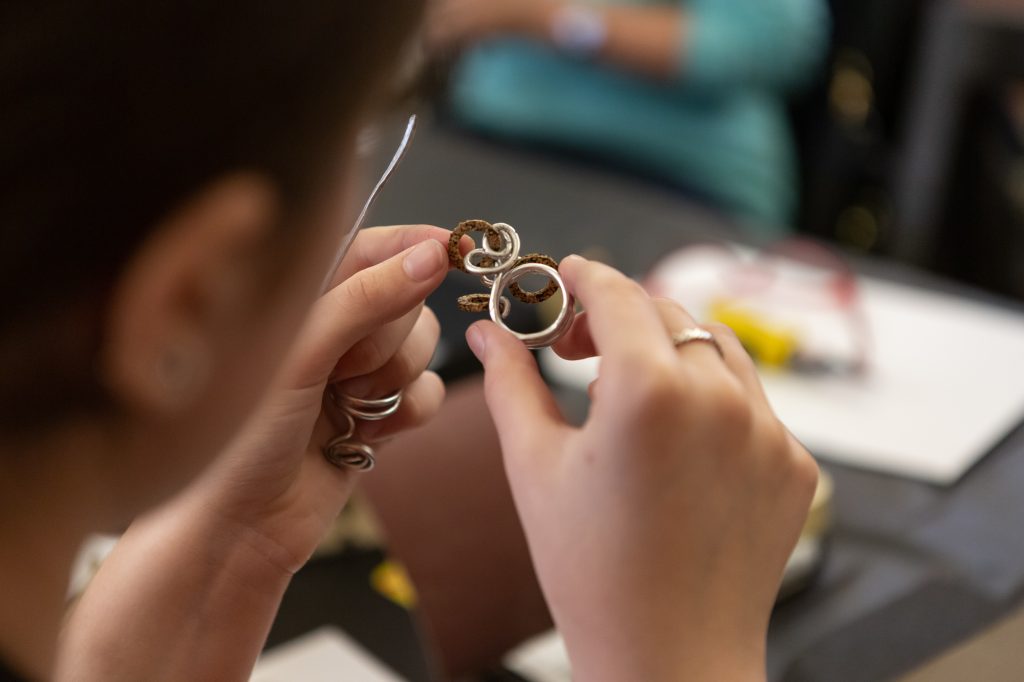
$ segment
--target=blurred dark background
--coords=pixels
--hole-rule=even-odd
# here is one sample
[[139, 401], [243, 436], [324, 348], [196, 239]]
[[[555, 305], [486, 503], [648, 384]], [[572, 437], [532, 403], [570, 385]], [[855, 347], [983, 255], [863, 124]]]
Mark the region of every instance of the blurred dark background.
[[905, 260], [1004, 294], [1024, 297], [1024, 121], [1024, 4], [1016, 0], [830, 0], [833, 16], [833, 41], [826, 69], [817, 86], [792, 104], [801, 157], [802, 197], [797, 229], [864, 251]]

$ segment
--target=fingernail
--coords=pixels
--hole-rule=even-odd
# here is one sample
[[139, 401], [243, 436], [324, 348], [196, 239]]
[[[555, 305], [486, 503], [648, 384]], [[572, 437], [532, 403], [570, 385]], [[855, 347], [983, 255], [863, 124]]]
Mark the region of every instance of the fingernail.
[[424, 281], [429, 279], [444, 267], [447, 262], [446, 253], [440, 243], [432, 240], [428, 240], [417, 245], [406, 257], [403, 263], [403, 267], [408, 276], [415, 281]]
[[483, 333], [474, 325], [469, 328], [466, 333], [467, 342], [471, 350], [479, 361], [483, 363], [483, 359], [486, 343]]
[[561, 265], [577, 263], [582, 263], [586, 261], [586, 259], [579, 255], [575, 254], [571, 254], [563, 258], [561, 262]]

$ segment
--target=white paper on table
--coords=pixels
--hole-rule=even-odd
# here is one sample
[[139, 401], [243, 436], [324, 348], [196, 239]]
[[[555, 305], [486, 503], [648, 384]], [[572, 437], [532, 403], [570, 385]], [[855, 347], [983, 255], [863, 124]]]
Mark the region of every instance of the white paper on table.
[[[952, 484], [1024, 419], [1024, 316], [998, 308], [940, 294], [870, 279], [861, 279], [860, 292], [873, 337], [871, 367], [867, 377], [797, 375], [793, 373], [762, 371], [762, 378], [771, 403], [782, 420], [815, 455], [849, 465], [896, 474], [940, 484]], [[541, 362], [555, 380], [583, 388], [597, 375], [596, 361], [567, 362], [545, 350]]]
[[119, 539], [118, 535], [94, 534], [87, 537], [80, 548], [77, 556], [72, 566], [69, 583], [68, 598], [73, 599], [81, 596], [102, 564], [113, 550]]
[[361, 682], [402, 682], [402, 678], [379, 662], [343, 632], [335, 627], [323, 627], [296, 639], [273, 648], [261, 656], [249, 682], [334, 682], [354, 680]]
[[503, 661], [504, 666], [530, 682], [572, 682], [572, 672], [567, 650], [563, 639], [558, 632], [551, 630], [528, 640], [509, 652]]

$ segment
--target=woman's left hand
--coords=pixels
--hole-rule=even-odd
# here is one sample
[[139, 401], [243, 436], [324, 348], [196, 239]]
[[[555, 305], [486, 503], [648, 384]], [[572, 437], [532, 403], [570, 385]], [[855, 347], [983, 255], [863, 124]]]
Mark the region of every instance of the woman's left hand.
[[339, 391], [357, 397], [378, 398], [402, 389], [402, 403], [395, 415], [378, 422], [357, 422], [356, 440], [368, 445], [425, 422], [437, 412], [444, 397], [444, 385], [435, 373], [426, 371], [441, 331], [436, 318], [423, 301], [441, 282], [448, 270], [446, 248], [449, 230], [420, 226], [366, 229], [358, 235], [328, 291], [315, 304], [275, 385], [226, 453], [212, 467], [178, 502], [201, 504], [205, 517], [215, 513], [225, 532], [233, 532], [286, 571], [293, 572], [304, 564], [346, 501], [359, 474], [351, 469], [339, 469], [325, 460], [321, 448], [346, 428], [345, 419], [324, 392], [334, 383]]
[[439, 377], [425, 370], [438, 336], [438, 323], [422, 303], [447, 274], [447, 230], [420, 226], [366, 230], [358, 236], [329, 290], [314, 304], [276, 381], [232, 444], [194, 484], [169, 502], [133, 522], [84, 593], [66, 627], [56, 679], [111, 680], [248, 679], [290, 578], [308, 559], [349, 496], [359, 473], [328, 464], [320, 449], [341, 430], [324, 391], [331, 382], [352, 380], [340, 390], [376, 397], [403, 388], [402, 408], [387, 420], [359, 430], [356, 437], [368, 443], [431, 418], [445, 394]]

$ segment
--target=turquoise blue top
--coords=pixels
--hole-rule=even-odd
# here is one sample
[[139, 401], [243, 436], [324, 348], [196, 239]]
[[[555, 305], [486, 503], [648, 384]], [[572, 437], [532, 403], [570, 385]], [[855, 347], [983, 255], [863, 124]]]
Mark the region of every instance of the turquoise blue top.
[[468, 53], [455, 70], [451, 97], [454, 112], [465, 124], [495, 134], [577, 149], [624, 162], [706, 195], [762, 229], [781, 231], [790, 226], [797, 198], [797, 169], [784, 96], [814, 71], [826, 45], [829, 20], [824, 0], [633, 0], [632, 4], [682, 4], [687, 22], [676, 80], [658, 82], [595, 63], [570, 58], [545, 45], [520, 39], [502, 39], [481, 44]]

